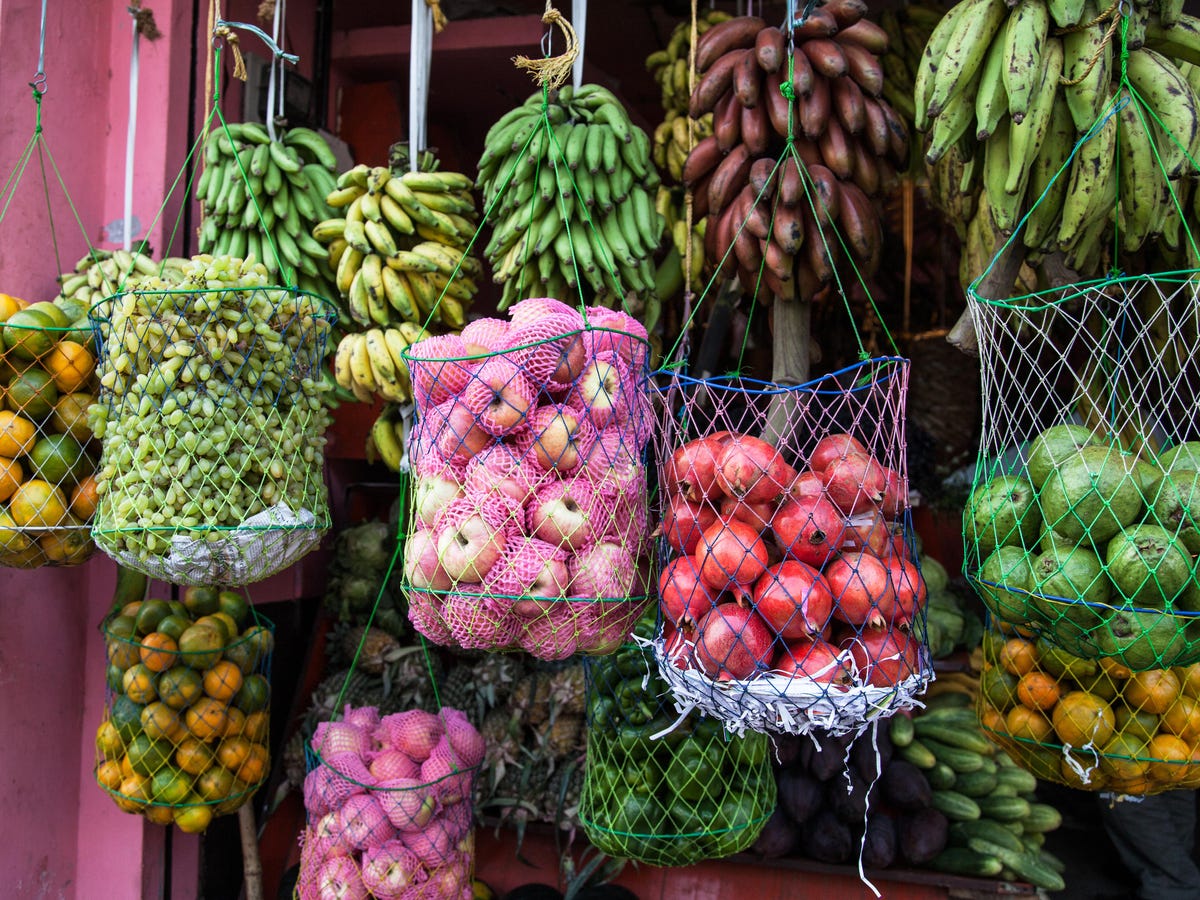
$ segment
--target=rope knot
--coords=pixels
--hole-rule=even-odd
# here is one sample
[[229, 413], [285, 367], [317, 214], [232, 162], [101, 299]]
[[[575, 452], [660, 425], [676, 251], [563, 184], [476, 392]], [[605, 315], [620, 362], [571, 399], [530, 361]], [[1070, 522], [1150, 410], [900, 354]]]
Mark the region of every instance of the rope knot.
[[789, 80], [790, 81], [785, 81], [780, 84], [780, 92], [789, 102], [793, 102], [796, 97], [793, 81]]
[[570, 22], [547, 0], [546, 8], [541, 20], [546, 24], [556, 26], [562, 31], [566, 40], [566, 48], [561, 55], [553, 57], [548, 56], [540, 59], [534, 59], [524, 56], [516, 56], [513, 61], [518, 68], [529, 71], [536, 82], [551, 89], [559, 87], [571, 73], [575, 61], [578, 55], [578, 41], [576, 33]]
[[441, 0], [425, 0], [427, 7], [432, 10], [433, 24], [435, 33], [441, 33], [446, 26], [448, 21], [446, 16], [441, 7]]
[[233, 77], [245, 82], [248, 76], [243, 57], [240, 49], [238, 34], [228, 26], [223, 25], [214, 29], [214, 36], [222, 39], [228, 44], [234, 60]]

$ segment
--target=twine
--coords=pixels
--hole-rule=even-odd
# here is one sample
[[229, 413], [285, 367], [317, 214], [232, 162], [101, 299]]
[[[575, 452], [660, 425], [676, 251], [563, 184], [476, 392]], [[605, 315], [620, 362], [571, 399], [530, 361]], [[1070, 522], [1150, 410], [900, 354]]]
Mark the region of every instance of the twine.
[[566, 40], [566, 48], [560, 56], [535, 59], [525, 56], [517, 56], [513, 60], [517, 68], [528, 71], [539, 85], [552, 89], [559, 88], [571, 73], [578, 54], [578, 43], [577, 36], [571, 24], [552, 4], [552, 0], [547, 0], [542, 22], [548, 25], [556, 25], [563, 33]]
[[245, 82], [248, 77], [240, 47], [238, 35], [228, 26], [219, 26], [214, 31], [214, 37], [223, 39], [229, 46], [234, 59], [233, 77]]
[[1075, 86], [1082, 82], [1094, 68], [1105, 48], [1111, 40], [1122, 18], [1118, 13], [1120, 8], [1121, 0], [1115, 0], [1110, 6], [1090, 21], [1055, 30], [1055, 37], [1084, 30], [1106, 21], [1110, 21], [1109, 26], [1099, 46], [1080, 75], [1070, 80], [1060, 76], [1059, 83], [1064, 86]]
[[441, 0], [425, 0], [427, 6], [432, 10], [434, 31], [436, 33], [441, 33], [446, 26], [448, 21], [446, 16], [441, 7]]

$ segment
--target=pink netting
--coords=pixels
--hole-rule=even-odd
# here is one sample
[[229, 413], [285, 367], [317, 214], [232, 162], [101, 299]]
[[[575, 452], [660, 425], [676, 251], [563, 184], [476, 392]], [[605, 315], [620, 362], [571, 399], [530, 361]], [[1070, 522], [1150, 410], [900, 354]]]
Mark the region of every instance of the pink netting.
[[520, 328], [534, 324], [552, 316], [562, 316], [567, 323], [565, 330], [575, 330], [583, 327], [583, 318], [576, 309], [554, 298], [529, 298], [513, 304], [509, 310], [509, 319], [513, 327]]
[[904, 423], [908, 363], [897, 359], [870, 360], [793, 389], [731, 379], [694, 380], [677, 375], [665, 391], [659, 452], [664, 567], [659, 585], [661, 625], [656, 645], [659, 667], [679, 703], [695, 704], [732, 728], [801, 733], [818, 727], [841, 732], [863, 729], [872, 718], [910, 706], [932, 675], [924, 628], [924, 585], [909, 555]]
[[490, 357], [481, 363], [461, 392], [462, 402], [471, 412], [474, 422], [489, 435], [502, 436], [520, 429], [536, 400], [537, 390], [521, 365], [511, 357], [501, 355]]
[[457, 592], [445, 595], [441, 615], [453, 641], [464, 649], [503, 649], [516, 645], [520, 624], [512, 609], [512, 601], [505, 599], [495, 599], [480, 592], [468, 592], [465, 585], [460, 585]]
[[429, 338], [422, 342], [422, 351], [443, 362], [418, 368], [412, 379], [413, 394], [424, 404], [435, 405], [458, 395], [469, 381], [475, 364], [466, 358], [470, 356], [461, 335], [448, 334]]
[[[481, 318], [468, 323], [461, 332], [461, 338], [472, 356], [503, 351], [510, 346], [508, 336], [510, 325], [509, 321], [493, 318]], [[423, 355], [427, 355], [430, 359], [436, 359], [436, 354], [424, 354], [424, 342], [420, 342], [419, 346]]]

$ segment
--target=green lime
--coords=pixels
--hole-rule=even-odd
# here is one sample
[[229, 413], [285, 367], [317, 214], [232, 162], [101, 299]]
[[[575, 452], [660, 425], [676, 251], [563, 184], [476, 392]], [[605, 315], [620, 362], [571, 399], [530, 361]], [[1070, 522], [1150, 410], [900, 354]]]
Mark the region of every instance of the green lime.
[[36, 476], [54, 485], [74, 484], [87, 475], [95, 468], [80, 442], [69, 434], [55, 434], [39, 439], [29, 454], [32, 469]]
[[49, 374], [37, 368], [32, 368], [10, 378], [5, 395], [5, 406], [12, 411], [32, 420], [39, 421], [52, 412], [59, 397], [58, 390]]
[[17, 358], [28, 360], [36, 360], [51, 349], [60, 334], [45, 330], [55, 328], [55, 321], [43, 309], [25, 308], [13, 314], [6, 320], [3, 330], [3, 340], [5, 347], [12, 351]]

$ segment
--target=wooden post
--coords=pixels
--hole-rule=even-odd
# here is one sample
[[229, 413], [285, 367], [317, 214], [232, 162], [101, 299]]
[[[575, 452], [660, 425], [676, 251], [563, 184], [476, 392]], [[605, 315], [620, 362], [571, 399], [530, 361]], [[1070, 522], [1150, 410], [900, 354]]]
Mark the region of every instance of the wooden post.
[[262, 866], [258, 850], [258, 839], [252, 801], [247, 801], [238, 810], [239, 827], [241, 842], [246, 900], [263, 900], [262, 873]]
[[[772, 380], [779, 386], [792, 386], [808, 382], [810, 375], [811, 302], [807, 299], [785, 300], [775, 297], [773, 311], [773, 367]], [[793, 427], [795, 410], [798, 400], [796, 392], [787, 391], [772, 397], [766, 425], [761, 438], [774, 445], [781, 443]]]

